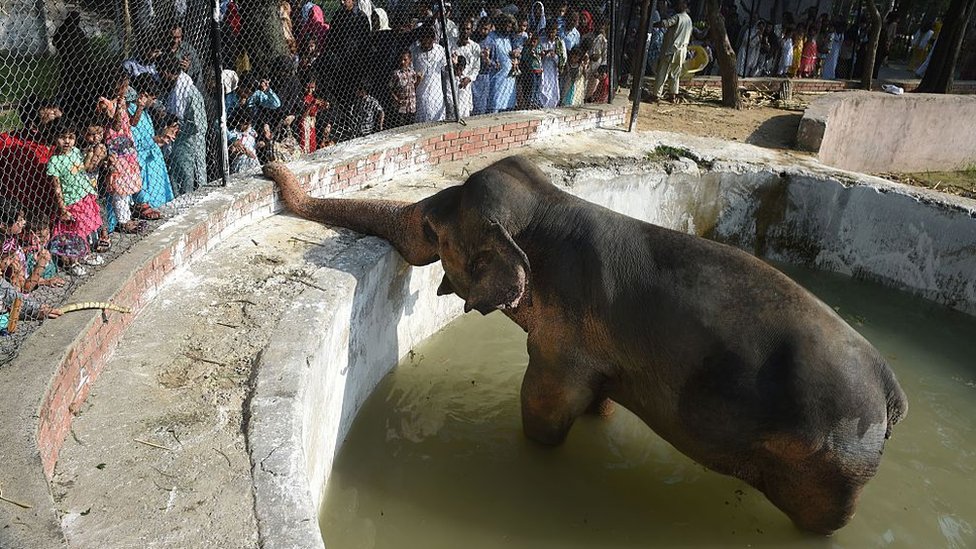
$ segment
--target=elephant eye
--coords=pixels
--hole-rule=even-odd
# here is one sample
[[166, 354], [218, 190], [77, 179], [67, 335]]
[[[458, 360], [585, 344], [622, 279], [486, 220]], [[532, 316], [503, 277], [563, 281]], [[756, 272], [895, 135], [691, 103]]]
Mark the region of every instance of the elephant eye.
[[490, 259], [487, 252], [481, 252], [473, 258], [469, 264], [469, 273], [474, 276], [479, 276], [489, 267]]

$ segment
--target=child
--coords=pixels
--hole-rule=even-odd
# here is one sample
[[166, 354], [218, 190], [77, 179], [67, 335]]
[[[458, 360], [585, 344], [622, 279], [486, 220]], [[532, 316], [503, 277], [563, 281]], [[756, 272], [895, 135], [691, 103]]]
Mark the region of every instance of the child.
[[541, 85], [543, 73], [543, 66], [542, 62], [543, 50], [537, 35], [534, 34], [529, 37], [523, 48], [523, 52], [525, 53], [531, 86], [531, 90], [529, 96], [529, 108], [536, 109], [542, 107], [541, 89]]
[[103, 97], [99, 99], [99, 107], [111, 119], [105, 130], [105, 142], [108, 153], [108, 162], [109, 170], [106, 187], [112, 207], [118, 220], [118, 228], [122, 233], [134, 234], [139, 232], [140, 224], [132, 219], [131, 209], [132, 196], [143, 188], [140, 168], [125, 97], [129, 82], [127, 76], [122, 76], [117, 83], [115, 98], [111, 100]]
[[0, 245], [0, 272], [5, 280], [10, 281], [13, 286], [19, 290], [23, 290], [27, 271], [27, 264], [26, 255], [21, 246], [20, 236], [24, 229], [25, 221], [23, 210], [18, 202], [12, 199], [2, 199], [3, 208], [0, 212], [0, 237], [2, 241]]
[[586, 82], [586, 75], [588, 71], [588, 57], [581, 46], [578, 47], [569, 52], [567, 67], [562, 84], [562, 106], [581, 106], [584, 101]]
[[[97, 190], [86, 174], [94, 167], [86, 164], [79, 149], [75, 147], [76, 134], [74, 128], [59, 120], [53, 132], [55, 140], [53, 154], [48, 162], [47, 174], [51, 179], [58, 206], [58, 221], [53, 230], [55, 235], [68, 234], [77, 236], [90, 242], [97, 239], [97, 230], [103, 225], [97, 200]], [[68, 272], [75, 276], [83, 276], [87, 272], [76, 259], [68, 267]], [[84, 259], [85, 264], [100, 265], [104, 260], [98, 254], [89, 254]]]
[[312, 153], [318, 149], [316, 130], [317, 116], [319, 108], [328, 108], [327, 102], [316, 97], [316, 91], [317, 85], [315, 80], [310, 80], [306, 85], [303, 100], [303, 112], [299, 122], [299, 134], [298, 138], [302, 149], [305, 153]]
[[793, 32], [793, 46], [792, 63], [789, 70], [789, 74], [790, 78], [799, 76], [800, 65], [802, 54], [804, 48], [805, 34], [805, 28], [802, 24]]
[[587, 100], [588, 102], [597, 103], [607, 103], [609, 100], [609, 70], [607, 65], [601, 65], [595, 74], [597, 81], [594, 92]]
[[232, 174], [260, 168], [260, 163], [257, 157], [257, 135], [246, 113], [238, 113], [232, 123], [233, 129], [228, 131], [228, 140], [230, 157], [230, 169]]
[[521, 66], [523, 50], [530, 37], [530, 33], [528, 31], [529, 23], [527, 19], [522, 19], [519, 23], [519, 32], [513, 34], [510, 40], [511, 44], [511, 49], [510, 56], [512, 64], [509, 74], [510, 77], [519, 77], [522, 73]]
[[50, 228], [46, 219], [34, 219], [28, 223], [21, 242], [22, 248], [26, 256], [26, 269], [27, 276], [22, 291], [28, 293], [40, 286], [53, 286], [58, 287], [63, 286], [66, 282], [63, 278], [57, 277], [57, 266], [47, 247], [50, 240]]
[[816, 68], [818, 55], [818, 47], [816, 39], [817, 29], [812, 27], [806, 37], [802, 50], [799, 72], [799, 76], [808, 78], [814, 76]]
[[0, 335], [9, 335], [8, 328], [10, 321], [10, 315], [16, 301], [21, 303], [18, 316], [19, 320], [40, 320], [46, 318], [56, 318], [62, 315], [61, 310], [48, 305], [40, 303], [34, 299], [21, 293], [6, 280], [0, 279]]
[[356, 99], [351, 106], [351, 110], [350, 114], [353, 121], [353, 128], [356, 133], [355, 137], [362, 137], [378, 131], [382, 131], [384, 127], [384, 120], [385, 114], [383, 109], [378, 100], [367, 93], [367, 82], [361, 82], [356, 89]]
[[393, 122], [392, 127], [397, 127], [414, 123], [417, 108], [416, 93], [416, 87], [420, 79], [413, 67], [410, 51], [403, 51], [400, 56], [400, 67], [394, 71], [389, 84], [395, 110], [393, 114]]
[[782, 34], [780, 46], [780, 57], [776, 75], [782, 77], [787, 75], [792, 64], [793, 60], [793, 30], [792, 26], [785, 26]]
[[[96, 122], [92, 122], [87, 125], [81, 148], [84, 164], [87, 168], [85, 173], [94, 188], [99, 189], [98, 183], [102, 170], [106, 167], [108, 153], [105, 144], [104, 126]], [[99, 230], [99, 236], [94, 250], [99, 253], [103, 253], [109, 250], [111, 246], [108, 234], [107, 214], [107, 206], [100, 197], [100, 210], [103, 216], [103, 223]]]

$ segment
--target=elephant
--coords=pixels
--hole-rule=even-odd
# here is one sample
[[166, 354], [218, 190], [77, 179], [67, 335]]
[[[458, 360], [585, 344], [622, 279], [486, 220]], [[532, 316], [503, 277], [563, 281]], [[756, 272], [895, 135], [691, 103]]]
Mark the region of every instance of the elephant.
[[827, 305], [779, 271], [740, 249], [631, 218], [571, 195], [552, 184], [541, 169], [522, 156], [511, 156], [471, 174], [463, 184], [448, 187], [419, 202], [310, 198], [284, 164], [267, 164], [263, 172], [279, 185], [286, 207], [301, 217], [387, 239], [410, 265], [420, 266], [440, 261], [445, 273], [437, 295], [455, 294], [464, 301], [464, 311], [502, 312], [527, 332], [528, 363], [519, 394], [524, 435], [544, 445], [560, 445], [576, 419], [586, 412], [609, 412], [615, 402], [631, 411], [679, 451], [713, 471], [737, 477], [763, 493], [801, 529], [827, 535], [849, 523], [862, 488], [878, 470], [885, 443], [907, 411], [907, 398], [881, 354]]

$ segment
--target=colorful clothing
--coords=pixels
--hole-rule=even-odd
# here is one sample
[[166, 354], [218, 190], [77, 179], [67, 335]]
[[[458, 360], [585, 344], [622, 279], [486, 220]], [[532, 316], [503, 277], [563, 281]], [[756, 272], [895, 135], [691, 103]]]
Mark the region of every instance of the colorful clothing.
[[799, 70], [799, 75], [802, 77], [812, 77], [814, 74], [816, 69], [817, 53], [817, 43], [815, 39], [808, 39], [803, 46]]
[[314, 94], [308, 93], [303, 97], [304, 112], [299, 123], [299, 131], [298, 140], [302, 150], [306, 153], [310, 153], [316, 151], [318, 147], [317, 142], [316, 128], [318, 107], [318, 100]]
[[105, 128], [105, 135], [106, 145], [111, 162], [111, 170], [107, 183], [107, 190], [110, 194], [119, 195], [131, 195], [141, 190], [142, 186], [142, 181], [138, 158], [130, 124], [129, 114], [126, 109], [121, 109], [119, 113], [121, 128], [117, 131], [112, 123]]
[[[156, 132], [151, 116], [147, 112], [143, 112], [138, 122], [132, 129], [132, 136], [134, 141], [142, 179], [142, 188], [133, 198], [137, 204], [148, 204], [153, 208], [158, 208], [171, 201], [174, 197], [170, 179], [161, 149], [154, 139]], [[129, 108], [130, 114], [134, 114], [136, 109], [135, 103], [130, 101]]]
[[70, 206], [78, 202], [87, 196], [97, 194], [84, 168], [84, 161], [79, 148], [73, 148], [66, 154], [59, 154], [51, 156], [47, 166], [47, 175], [58, 178], [62, 193], [62, 197], [65, 206]]
[[416, 113], [417, 108], [416, 85], [416, 71], [411, 67], [404, 69], [399, 69], [395, 71], [389, 84], [396, 106], [396, 112], [403, 114], [411, 113]]

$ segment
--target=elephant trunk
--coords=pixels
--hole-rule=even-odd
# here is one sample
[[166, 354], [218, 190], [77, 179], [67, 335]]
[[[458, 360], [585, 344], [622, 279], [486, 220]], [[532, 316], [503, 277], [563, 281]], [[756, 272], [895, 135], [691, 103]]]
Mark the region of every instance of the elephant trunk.
[[281, 189], [284, 202], [290, 211], [305, 218], [325, 224], [344, 227], [361, 233], [380, 237], [390, 242], [409, 264], [419, 266], [438, 261], [436, 246], [425, 237], [421, 210], [417, 204], [397, 201], [348, 199], [324, 199], [311, 197], [304, 191], [295, 175], [282, 163], [267, 163], [263, 169], [264, 174], [278, 184]]

